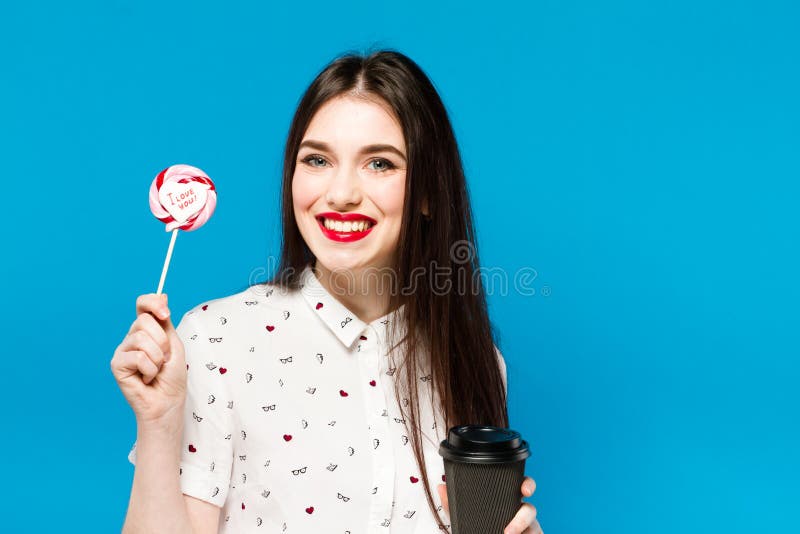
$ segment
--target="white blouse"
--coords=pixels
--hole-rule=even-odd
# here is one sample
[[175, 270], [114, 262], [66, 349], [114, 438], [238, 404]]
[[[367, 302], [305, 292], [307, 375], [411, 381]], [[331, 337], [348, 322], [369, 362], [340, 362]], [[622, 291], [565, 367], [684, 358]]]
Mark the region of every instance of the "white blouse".
[[[243, 533], [432, 534], [439, 531], [424, 494], [423, 483], [395, 396], [394, 382], [398, 364], [388, 356], [387, 324], [402, 319], [403, 307], [367, 324], [360, 320], [322, 287], [309, 266], [301, 274], [301, 290], [286, 291], [273, 284], [254, 285], [242, 292], [196, 306], [185, 314], [176, 329], [185, 347], [188, 377], [180, 473], [181, 492], [221, 507], [219, 533]], [[425, 467], [438, 513], [449, 529], [449, 518], [442, 508], [436, 486], [445, 480], [443, 462], [437, 448], [446, 435], [442, 416], [431, 407], [430, 375], [417, 371]], [[502, 355], [496, 351], [505, 382], [507, 370]], [[128, 459], [135, 464], [135, 442]]]

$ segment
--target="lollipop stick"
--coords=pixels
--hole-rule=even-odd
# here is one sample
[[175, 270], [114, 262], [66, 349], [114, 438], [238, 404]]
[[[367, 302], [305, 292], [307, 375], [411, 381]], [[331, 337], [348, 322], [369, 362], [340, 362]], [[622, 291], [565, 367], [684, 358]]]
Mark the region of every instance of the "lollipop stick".
[[163, 288], [171, 257], [174, 246], [175, 241], [178, 233], [178, 228], [175, 228], [172, 233], [172, 234], [164, 264], [161, 275], [161, 276], [156, 294], [161, 294]]

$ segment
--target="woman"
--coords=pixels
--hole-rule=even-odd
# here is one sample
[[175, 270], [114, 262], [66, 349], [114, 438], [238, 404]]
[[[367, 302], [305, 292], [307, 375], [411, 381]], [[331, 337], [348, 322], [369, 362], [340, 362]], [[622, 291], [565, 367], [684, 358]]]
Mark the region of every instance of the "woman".
[[[414, 62], [398, 52], [380, 51], [365, 57], [350, 55], [335, 60], [316, 77], [301, 100], [291, 126], [285, 150], [282, 199], [283, 242], [280, 266], [271, 281], [194, 307], [173, 328], [165, 295], [147, 294], [137, 299], [137, 318], [111, 361], [112, 372], [137, 417], [137, 441], [130, 457], [136, 468], [124, 532], [387, 532], [433, 532], [450, 527], [444, 473], [437, 446], [452, 425], [474, 423], [507, 426], [505, 362], [495, 346], [480, 281], [468, 195], [457, 145], [445, 108], [428, 78]], [[540, 533], [534, 506], [524, 502], [506, 533]], [[521, 493], [531, 496], [535, 482], [526, 476]]]

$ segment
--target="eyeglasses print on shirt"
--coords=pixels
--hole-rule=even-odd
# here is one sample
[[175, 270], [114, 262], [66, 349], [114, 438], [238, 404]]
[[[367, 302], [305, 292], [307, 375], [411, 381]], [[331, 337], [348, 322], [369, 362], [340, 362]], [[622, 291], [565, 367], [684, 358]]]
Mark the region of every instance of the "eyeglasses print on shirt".
[[212, 337], [208, 338], [210, 343], [217, 343], [222, 342], [222, 337]]
[[197, 415], [194, 411], [192, 414], [194, 419], [198, 422], [200, 422], [204, 419], [201, 417], [197, 416]]
[[431, 380], [431, 376], [430, 374], [425, 376], [420, 377], [420, 380], [424, 382]]
[[289, 358], [279, 358], [279, 359], [282, 364], [286, 364], [287, 363], [292, 362], [292, 356], [287, 357]]
[[348, 502], [350, 499], [350, 497], [346, 497], [341, 494], [342, 493], [337, 492], [337, 498], [343, 500], [344, 502]]
[[303, 474], [305, 474], [307, 469], [307, 466], [304, 466], [303, 468], [292, 470], [292, 474], [296, 476], [302, 473]]
[[272, 405], [268, 405], [262, 406], [262, 408], [265, 412], [270, 411], [274, 411], [276, 408], [276, 404], [270, 404]]

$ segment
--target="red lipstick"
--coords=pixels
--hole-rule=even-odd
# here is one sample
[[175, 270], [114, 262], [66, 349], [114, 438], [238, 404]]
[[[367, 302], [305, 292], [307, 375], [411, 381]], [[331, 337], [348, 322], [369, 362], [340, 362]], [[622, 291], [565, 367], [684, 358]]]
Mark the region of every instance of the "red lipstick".
[[[337, 242], [352, 242], [362, 239], [368, 235], [378, 222], [370, 217], [357, 213], [348, 213], [326, 212], [316, 215], [316, 218], [323, 234], [328, 238]], [[326, 228], [324, 224], [325, 219], [344, 222], [349, 221], [366, 221], [370, 223], [370, 227], [363, 231], [338, 232], [334, 230]]]

